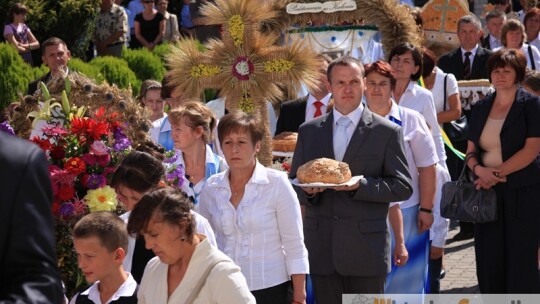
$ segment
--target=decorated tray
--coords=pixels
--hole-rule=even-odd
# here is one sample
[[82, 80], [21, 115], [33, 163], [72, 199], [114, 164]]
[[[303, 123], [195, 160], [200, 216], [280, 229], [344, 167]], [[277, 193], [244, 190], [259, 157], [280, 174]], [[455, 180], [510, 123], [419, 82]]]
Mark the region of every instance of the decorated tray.
[[308, 188], [309, 187], [328, 188], [332, 187], [345, 186], [351, 186], [353, 185], [361, 179], [363, 178], [363, 174], [358, 176], [354, 176], [348, 181], [344, 183], [339, 184], [321, 183], [313, 183], [303, 184], [299, 182], [297, 178], [291, 181], [292, 184], [296, 186]]
[[273, 151], [272, 154], [273, 156], [280, 157], [291, 157], [292, 159], [294, 152], [287, 152], [277, 151]]

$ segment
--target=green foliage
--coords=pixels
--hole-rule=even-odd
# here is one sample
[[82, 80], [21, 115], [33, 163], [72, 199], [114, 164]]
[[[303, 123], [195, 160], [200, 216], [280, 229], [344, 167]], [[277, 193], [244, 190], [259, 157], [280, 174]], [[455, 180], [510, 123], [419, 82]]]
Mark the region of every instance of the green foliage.
[[138, 49], [134, 50], [128, 49], [124, 49], [122, 54], [122, 58], [126, 61], [130, 69], [134, 72], [138, 79], [142, 80], [151, 79], [161, 81], [165, 73], [165, 69], [162, 62], [158, 56], [152, 53], [146, 49]]
[[4, 108], [14, 101], [20, 100], [18, 94], [24, 95], [26, 93], [28, 84], [33, 78], [32, 68], [22, 60], [22, 58], [14, 47], [6, 43], [0, 43], [0, 71], [2, 71], [0, 74], [0, 110]]
[[130, 69], [126, 61], [119, 58], [108, 56], [103, 57], [98, 57], [93, 59], [89, 64], [98, 68], [105, 79], [110, 84], [116, 84], [120, 88], [127, 88], [130, 84], [134, 93], [140, 90], [141, 81], [137, 77], [135, 73]]
[[76, 58], [72, 58], [68, 63], [68, 68], [69, 66], [70, 71], [75, 71], [84, 75], [96, 81], [97, 84], [101, 84], [105, 79], [104, 75], [102, 74], [101, 73], [100, 68], [96, 66], [85, 62], [80, 59]]
[[152, 53], [160, 58], [163, 66], [166, 66], [165, 55], [170, 52], [171, 46], [171, 44], [167, 43], [163, 43], [158, 45], [153, 49]]
[[[25, 0], [24, 3], [30, 10], [27, 16], [27, 23], [38, 40], [42, 42], [48, 38], [55, 36], [64, 40], [74, 57], [84, 58], [89, 41], [94, 30], [95, 17], [99, 11], [99, 6], [102, 0]], [[9, 0], [12, 4], [18, 1]]]
[[39, 78], [43, 76], [49, 72], [49, 68], [45, 65], [42, 64], [41, 66], [37, 66], [32, 68], [32, 73], [33, 75], [32, 80]]

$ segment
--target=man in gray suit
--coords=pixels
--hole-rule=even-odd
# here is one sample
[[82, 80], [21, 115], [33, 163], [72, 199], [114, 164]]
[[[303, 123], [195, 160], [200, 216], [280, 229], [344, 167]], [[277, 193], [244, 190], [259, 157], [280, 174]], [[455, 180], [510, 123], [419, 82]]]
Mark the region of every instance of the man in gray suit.
[[[357, 59], [346, 56], [335, 60], [330, 64], [327, 72], [330, 90], [334, 98], [334, 110], [301, 125], [291, 170], [290, 177], [295, 178], [299, 166], [311, 160], [324, 157], [336, 159], [348, 163], [353, 176], [361, 175], [365, 176], [354, 185], [330, 188], [307, 188], [297, 189], [301, 203], [305, 205], [304, 232], [306, 246], [309, 252], [310, 270], [314, 286], [316, 302], [326, 304], [341, 303], [343, 293], [374, 293], [379, 294], [383, 293], [386, 276], [390, 269], [390, 245], [387, 218], [389, 203], [406, 200], [412, 194], [411, 181], [404, 152], [401, 127], [373, 113], [361, 104], [364, 88], [364, 67]], [[335, 130], [345, 133], [348, 143], [340, 144], [335, 140], [344, 136]], [[337, 123], [343, 120], [344, 115], [351, 121], [347, 128]]]

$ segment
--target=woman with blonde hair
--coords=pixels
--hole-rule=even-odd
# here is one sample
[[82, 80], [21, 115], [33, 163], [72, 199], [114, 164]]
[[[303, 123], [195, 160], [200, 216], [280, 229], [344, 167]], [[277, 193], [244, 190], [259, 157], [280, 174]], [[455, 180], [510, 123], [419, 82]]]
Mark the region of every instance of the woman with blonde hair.
[[168, 115], [172, 130], [171, 137], [175, 149], [179, 150], [178, 158], [174, 164], [183, 166], [186, 179], [182, 185], [182, 189], [188, 196], [192, 198], [196, 211], [198, 208], [199, 196], [206, 181], [209, 177], [224, 170], [227, 166], [223, 158], [213, 152], [209, 144], [212, 140], [212, 133], [216, 125], [216, 119], [211, 109], [204, 104], [198, 101], [191, 100], [183, 103], [178, 107], [170, 111]]

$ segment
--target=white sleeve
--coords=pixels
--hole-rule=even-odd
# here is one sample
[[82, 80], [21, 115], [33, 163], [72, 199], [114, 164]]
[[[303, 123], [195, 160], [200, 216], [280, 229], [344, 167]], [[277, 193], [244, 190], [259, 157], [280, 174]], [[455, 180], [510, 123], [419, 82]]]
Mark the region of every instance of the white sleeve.
[[276, 208], [277, 223], [282, 242], [283, 249], [285, 253], [287, 271], [289, 275], [296, 274], [304, 274], [309, 273], [308, 253], [304, 243], [302, 219], [300, 208], [300, 204], [297, 195], [287, 177], [285, 173], [277, 175], [275, 187], [277, 187], [275, 200], [277, 205]]
[[458, 83], [457, 80], [453, 74], [449, 73], [447, 77], [447, 95], [450, 96], [459, 93]]
[[215, 235], [213, 230], [208, 220], [200, 214], [194, 211], [191, 212], [194, 216], [196, 224], [196, 232], [205, 235], [210, 243], [217, 248], [217, 245]]
[[436, 188], [434, 205], [433, 210], [434, 222], [430, 229], [430, 239], [432, 242], [432, 246], [440, 248], [444, 248], [445, 241], [448, 233], [449, 221], [448, 219], [442, 217], [440, 213], [440, 204], [442, 193], [442, 187], [446, 182], [451, 180], [449, 173], [443, 168], [439, 165], [436, 165], [436, 177], [437, 183]]
[[[438, 161], [438, 157], [433, 138], [426, 124], [423, 119], [421, 115], [414, 115], [417, 113], [411, 113], [410, 118], [413, 125], [414, 131], [410, 133], [412, 136], [408, 141], [412, 152], [416, 167], [427, 167], [437, 163]], [[438, 124], [436, 127], [438, 128]]]

